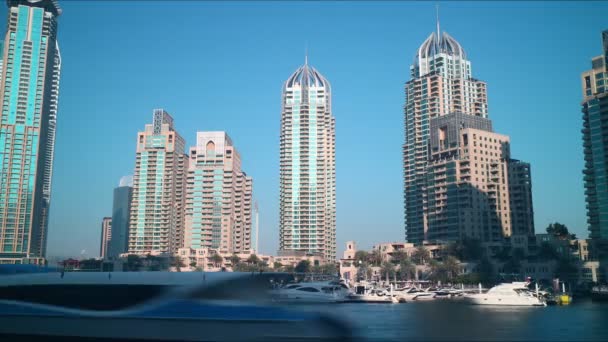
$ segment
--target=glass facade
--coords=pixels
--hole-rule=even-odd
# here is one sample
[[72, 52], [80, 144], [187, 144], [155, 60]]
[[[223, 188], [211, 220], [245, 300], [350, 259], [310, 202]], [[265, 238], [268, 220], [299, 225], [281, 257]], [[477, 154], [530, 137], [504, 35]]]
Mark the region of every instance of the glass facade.
[[331, 112], [331, 89], [328, 81], [313, 68], [306, 63], [293, 74], [284, 85], [281, 123], [280, 176], [280, 254], [288, 254], [294, 252], [321, 255], [327, 260], [335, 260], [335, 120]]
[[582, 132], [583, 140], [583, 147], [585, 163], [583, 171], [584, 177], [585, 194], [587, 205], [588, 226], [590, 233], [590, 238], [594, 241], [594, 246], [600, 257], [608, 257], [608, 142], [608, 89], [607, 85], [608, 75], [607, 65], [608, 61], [608, 31], [603, 31], [602, 39], [603, 54], [592, 59], [592, 69], [582, 74], [583, 102], [582, 100], [583, 126]]
[[46, 242], [50, 199], [61, 60], [56, 39], [57, 19], [61, 11], [53, 1], [47, 0], [36, 2], [9, 0], [8, 28], [2, 48], [1, 79], [4, 91], [0, 94], [2, 106], [0, 113], [0, 263], [27, 262], [27, 258], [44, 258], [46, 251]]

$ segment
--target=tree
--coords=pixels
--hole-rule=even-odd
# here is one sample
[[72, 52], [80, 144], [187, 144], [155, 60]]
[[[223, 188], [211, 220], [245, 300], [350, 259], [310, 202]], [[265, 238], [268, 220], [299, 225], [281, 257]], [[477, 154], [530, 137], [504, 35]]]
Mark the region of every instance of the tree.
[[415, 275], [416, 270], [416, 266], [408, 258], [400, 261], [399, 266], [399, 271], [398, 271], [400, 279], [404, 280], [408, 280], [412, 279]]
[[321, 273], [324, 274], [331, 275], [335, 275], [338, 273], [338, 269], [335, 263], [327, 263], [321, 266]]
[[252, 265], [258, 265], [256, 264], [260, 263], [260, 259], [255, 254], [251, 254], [247, 260], [247, 264], [248, 263]]
[[181, 257], [177, 256], [172, 256], [171, 259], [171, 264], [174, 268], [175, 267], [177, 272], [181, 272], [181, 268], [186, 266], [184, 262]]
[[321, 266], [319, 265], [313, 265], [311, 268], [311, 273], [317, 274], [321, 274], [322, 272]]
[[570, 234], [566, 225], [556, 222], [551, 224], [546, 228], [546, 232], [562, 240], [567, 240], [576, 238], [575, 234]]
[[561, 258], [558, 262], [555, 271], [555, 276], [563, 280], [570, 282], [575, 282], [578, 277], [578, 269], [576, 265], [572, 261], [565, 258]]
[[309, 273], [311, 270], [311, 265], [309, 260], [302, 260], [296, 265], [295, 270], [295, 272], [300, 273]]
[[409, 259], [409, 258], [406, 252], [402, 250], [398, 250], [394, 252], [393, 252], [391, 256], [391, 262], [394, 264], [400, 264], [402, 260]]
[[386, 277], [388, 283], [389, 280], [390, 282], [390, 278], [393, 277], [395, 273], [395, 269], [392, 263], [388, 262], [383, 262], [381, 268], [381, 278], [382, 276]]
[[493, 285], [496, 280], [496, 275], [493, 267], [491, 263], [487, 257], [483, 257], [480, 262], [477, 266], [477, 272], [479, 275], [479, 281], [485, 285]]
[[285, 272], [290, 273], [294, 273], [295, 271], [295, 267], [292, 265], [288, 265], [283, 267], [284, 271]]
[[241, 263], [241, 259], [235, 254], [234, 254], [227, 260], [229, 260], [233, 268], [233, 271], [235, 266]]
[[276, 272], [277, 270], [277, 272], [282, 270], [283, 266], [280, 262], [276, 261], [273, 263], [273, 267]]
[[366, 264], [368, 263], [361, 263], [357, 269], [357, 279], [362, 280], [366, 280], [372, 277], [372, 269]]
[[127, 270], [132, 272], [139, 271], [140, 271], [143, 264], [143, 263], [140, 256], [133, 254], [129, 254], [127, 257], [127, 263], [126, 261]]
[[374, 249], [371, 253], [368, 254], [368, 263], [373, 266], [380, 266], [382, 262], [382, 256], [379, 250], [378, 249]]
[[192, 262], [188, 265], [192, 268], [196, 268], [197, 263], [196, 262]]
[[430, 252], [424, 246], [420, 246], [416, 248], [416, 249], [412, 254], [412, 261], [418, 265], [424, 265], [430, 258]]
[[222, 264], [224, 259], [223, 258], [222, 256], [216, 253], [215, 253], [210, 257], [210, 261], [214, 264], [215, 267], [221, 267]]
[[448, 256], [444, 262], [443, 263], [443, 267], [445, 271], [448, 280], [452, 281], [453, 280], [459, 275], [460, 271], [460, 264], [459, 260], [452, 256]]
[[367, 262], [368, 260], [368, 252], [364, 251], [356, 251], [355, 256], [355, 261], [358, 265], [359, 263], [360, 262]]

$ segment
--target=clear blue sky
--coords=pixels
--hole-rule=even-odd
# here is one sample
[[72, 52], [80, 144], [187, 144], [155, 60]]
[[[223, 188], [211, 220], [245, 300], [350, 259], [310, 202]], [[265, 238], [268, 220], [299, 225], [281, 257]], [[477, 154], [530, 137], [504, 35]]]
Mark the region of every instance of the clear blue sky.
[[[64, 12], [60, 19], [59, 36], [63, 62], [48, 250], [50, 255], [98, 255], [101, 218], [111, 214], [112, 191], [121, 176], [133, 173], [137, 132], [151, 121], [153, 108], [164, 108], [174, 116], [177, 129], [192, 146], [197, 130], [227, 130], [242, 155], [244, 170], [254, 178], [255, 197], [259, 200], [261, 228], [261, 252], [275, 254], [278, 244], [278, 149], [282, 82], [304, 61], [304, 46], [308, 45], [309, 61], [332, 82], [337, 146], [337, 234], [340, 251], [346, 240], [354, 239], [365, 249], [378, 242], [404, 239], [402, 184], [402, 164], [404, 84], [409, 78], [409, 68], [418, 47], [435, 27], [435, 2], [245, 2], [105, 1], [95, 2], [61, 1]], [[590, 58], [601, 53], [600, 31], [608, 27], [606, 2], [441, 2], [441, 26], [462, 44], [472, 62], [473, 77], [487, 81], [490, 115], [496, 131], [511, 136], [513, 157], [531, 162], [536, 229], [541, 232], [552, 221], [563, 222], [579, 235], [587, 236], [582, 174], [580, 73], [590, 67]], [[1, 18], [6, 18], [6, 8], [2, 8]]]

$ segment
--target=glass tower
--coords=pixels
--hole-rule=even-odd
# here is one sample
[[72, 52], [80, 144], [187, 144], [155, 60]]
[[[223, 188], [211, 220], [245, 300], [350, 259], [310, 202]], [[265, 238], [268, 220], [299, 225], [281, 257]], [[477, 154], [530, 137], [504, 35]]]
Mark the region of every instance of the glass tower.
[[113, 192], [113, 200], [112, 215], [111, 219], [112, 223], [112, 227], [111, 238], [107, 248], [107, 258], [112, 259], [119, 258], [120, 254], [127, 253], [128, 249], [130, 212], [133, 189], [133, 183], [132, 176], [126, 176], [121, 178], [119, 185]]
[[0, 83], [0, 100], [2, 107], [0, 114], [0, 263], [41, 262], [46, 253], [46, 246], [56, 125], [61, 60], [57, 39], [57, 18], [62, 12], [55, 0], [8, 0], [8, 18], [7, 29], [2, 48]]
[[604, 256], [608, 255], [608, 214], [608, 127], [606, 121], [608, 117], [608, 30], [602, 32], [603, 54], [592, 59], [592, 69], [587, 71], [582, 74], [583, 99], [582, 103], [583, 123], [583, 145], [585, 164], [583, 172], [584, 176], [585, 193], [587, 205], [587, 212], [590, 237], [595, 243], [595, 247], [601, 247], [599, 251]]
[[335, 234], [336, 228], [335, 213], [335, 121], [331, 109], [331, 88], [328, 81], [306, 61], [304, 65], [294, 72], [285, 83], [283, 88], [280, 145], [280, 255], [298, 254], [319, 255], [328, 261], [334, 261], [336, 250]]
[[404, 108], [405, 124], [405, 143], [403, 147], [405, 219], [406, 238], [409, 242], [420, 244], [425, 240], [428, 229], [426, 180], [428, 154], [429, 134], [431, 119], [451, 113], [457, 112], [487, 118], [486, 83], [472, 78], [471, 65], [464, 50], [458, 42], [445, 32], [441, 33], [437, 23], [437, 31], [432, 33], [419, 48], [413, 64], [410, 68], [411, 79], [405, 84], [405, 104]]

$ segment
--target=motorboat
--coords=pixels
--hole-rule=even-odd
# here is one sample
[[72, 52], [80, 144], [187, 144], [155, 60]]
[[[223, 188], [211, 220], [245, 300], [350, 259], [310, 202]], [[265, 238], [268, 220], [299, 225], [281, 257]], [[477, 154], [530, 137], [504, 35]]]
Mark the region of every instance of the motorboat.
[[422, 301], [431, 300], [435, 298], [435, 293], [416, 288], [417, 287], [410, 287], [412, 288], [401, 290], [403, 291], [396, 292], [395, 296], [400, 300], [406, 301], [416, 301], [414, 300]]
[[354, 287], [353, 292], [348, 297], [348, 302], [369, 303], [398, 303], [399, 299], [393, 293], [385, 294], [384, 289], [376, 289], [372, 287], [365, 285], [359, 285]]
[[464, 296], [464, 299], [471, 304], [482, 305], [515, 306], [546, 306], [546, 303], [543, 297], [539, 294], [532, 291], [528, 288], [529, 283], [525, 282], [515, 282], [511, 283], [503, 283], [491, 288], [485, 293], [482, 292], [473, 294], [468, 294]]
[[194, 272], [49, 272], [45, 273], [7, 275], [0, 277], [0, 340], [12, 341], [17, 340], [53, 341], [84, 340], [174, 341], [277, 340], [315, 340], [351, 338], [349, 327], [345, 323], [325, 314], [294, 311], [264, 302], [270, 285], [286, 275], [276, 273]]
[[348, 300], [349, 291], [347, 286], [341, 282], [333, 281], [326, 282], [304, 282], [292, 284], [288, 284], [282, 287], [277, 288], [271, 292], [273, 300], [281, 302], [302, 303], [327, 303], [344, 302]]

